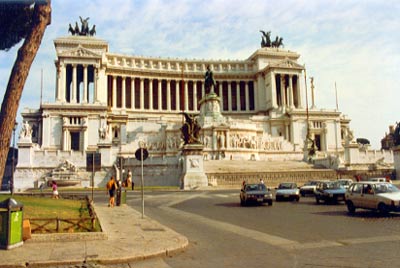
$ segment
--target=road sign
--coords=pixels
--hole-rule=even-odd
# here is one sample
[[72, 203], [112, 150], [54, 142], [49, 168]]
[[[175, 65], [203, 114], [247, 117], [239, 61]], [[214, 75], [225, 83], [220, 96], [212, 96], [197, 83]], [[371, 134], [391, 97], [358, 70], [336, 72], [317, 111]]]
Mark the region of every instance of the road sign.
[[101, 169], [101, 153], [87, 153], [86, 160], [86, 170], [90, 172], [95, 171], [100, 171]]
[[147, 159], [148, 155], [148, 150], [144, 148], [140, 148], [136, 150], [135, 155], [136, 159], [140, 161], [142, 160], [143, 161]]

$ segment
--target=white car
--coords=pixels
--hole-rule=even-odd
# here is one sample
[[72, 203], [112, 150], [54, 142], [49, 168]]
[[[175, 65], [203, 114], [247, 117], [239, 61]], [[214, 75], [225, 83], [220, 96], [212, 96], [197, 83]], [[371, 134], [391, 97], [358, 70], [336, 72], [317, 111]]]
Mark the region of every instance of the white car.
[[296, 183], [288, 182], [284, 182], [286, 183], [280, 183], [278, 187], [277, 189], [276, 187], [275, 195], [276, 201], [280, 201], [285, 199], [290, 200], [294, 200], [298, 202], [300, 198], [300, 192], [298, 188]]
[[390, 212], [400, 212], [400, 191], [397, 187], [390, 183], [384, 182], [377, 182], [366, 181], [354, 183], [350, 186], [346, 193], [346, 202], [349, 213], [355, 213], [356, 208], [361, 208], [365, 209], [376, 210], [383, 214], [386, 214]]
[[307, 195], [307, 194], [314, 195], [318, 181], [309, 181], [304, 184], [304, 185], [300, 187], [300, 193], [303, 197]]

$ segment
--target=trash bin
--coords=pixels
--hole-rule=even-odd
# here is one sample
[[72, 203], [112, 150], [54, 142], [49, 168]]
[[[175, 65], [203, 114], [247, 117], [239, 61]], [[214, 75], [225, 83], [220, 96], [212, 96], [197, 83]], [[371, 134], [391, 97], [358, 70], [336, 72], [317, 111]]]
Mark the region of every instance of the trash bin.
[[121, 194], [121, 204], [126, 204], [126, 200], [127, 190], [126, 189], [122, 189]]
[[23, 245], [23, 204], [22, 204], [11, 198], [9, 198], [0, 203], [0, 248], [7, 249], [11, 249]]

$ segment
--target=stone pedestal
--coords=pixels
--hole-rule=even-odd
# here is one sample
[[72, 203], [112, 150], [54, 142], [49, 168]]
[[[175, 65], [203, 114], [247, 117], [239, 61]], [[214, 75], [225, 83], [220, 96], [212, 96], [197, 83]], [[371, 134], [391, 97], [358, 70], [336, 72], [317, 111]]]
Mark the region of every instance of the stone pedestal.
[[208, 187], [208, 181], [207, 177], [204, 172], [203, 159], [203, 145], [199, 144], [189, 144], [184, 146], [182, 151], [183, 157], [183, 169], [180, 181], [181, 183], [181, 188], [185, 190], [197, 189], [203, 187]]
[[394, 167], [394, 168], [396, 172], [396, 180], [400, 180], [400, 146], [397, 146], [393, 148]]

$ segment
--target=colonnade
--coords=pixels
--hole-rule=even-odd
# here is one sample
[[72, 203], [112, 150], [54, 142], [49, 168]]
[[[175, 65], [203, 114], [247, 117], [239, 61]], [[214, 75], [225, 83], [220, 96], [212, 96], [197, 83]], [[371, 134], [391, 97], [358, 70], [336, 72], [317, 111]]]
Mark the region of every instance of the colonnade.
[[[203, 80], [188, 80], [151, 78], [119, 76], [108, 75], [108, 106], [115, 109], [149, 110], [162, 111], [199, 111], [200, 108], [198, 104], [201, 99], [207, 94]], [[253, 81], [229, 81], [217, 81], [214, 91], [221, 99], [221, 108], [225, 111], [255, 111], [255, 91]]]
[[272, 93], [276, 95], [272, 99], [274, 107], [283, 107], [298, 108], [302, 108], [301, 90], [300, 89], [299, 76], [290, 74], [276, 74], [273, 72], [271, 72], [272, 78], [271, 80], [273, 84], [272, 88], [275, 89]]
[[95, 66], [91, 64], [66, 64], [62, 62], [59, 62], [56, 67], [57, 67], [57, 82], [56, 99], [58, 102], [77, 103], [91, 103], [98, 102], [97, 85], [97, 70]]

